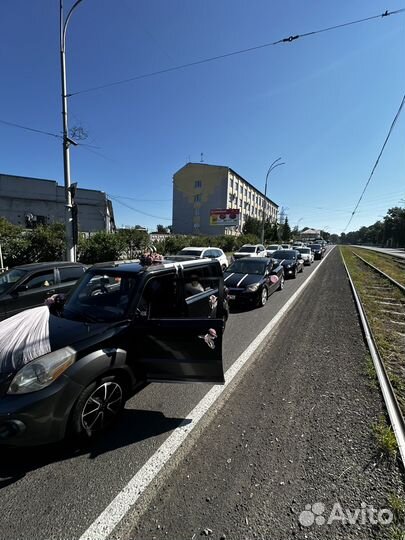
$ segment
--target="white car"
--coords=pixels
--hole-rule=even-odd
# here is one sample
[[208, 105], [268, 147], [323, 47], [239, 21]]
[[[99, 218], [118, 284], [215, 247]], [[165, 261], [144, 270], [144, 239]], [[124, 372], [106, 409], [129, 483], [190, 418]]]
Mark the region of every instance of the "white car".
[[189, 256], [195, 258], [204, 258], [217, 259], [220, 263], [223, 270], [224, 270], [229, 266], [228, 260], [225, 254], [222, 250], [218, 248], [208, 247], [186, 247], [179, 251], [177, 255], [185, 256]]
[[279, 250], [282, 249], [281, 245], [274, 244], [272, 245], [267, 246], [266, 250], [267, 254], [267, 257], [271, 257], [274, 252]]
[[300, 247], [293, 248], [300, 252], [301, 256], [301, 257], [304, 261], [304, 265], [311, 265], [314, 261], [314, 254], [311, 249], [311, 248], [304, 246], [306, 247], [302, 247], [298, 246]]
[[253, 245], [249, 244], [246, 244], [240, 247], [239, 250], [234, 253], [233, 258], [236, 260], [245, 257], [267, 257], [267, 252], [264, 246], [260, 244]]

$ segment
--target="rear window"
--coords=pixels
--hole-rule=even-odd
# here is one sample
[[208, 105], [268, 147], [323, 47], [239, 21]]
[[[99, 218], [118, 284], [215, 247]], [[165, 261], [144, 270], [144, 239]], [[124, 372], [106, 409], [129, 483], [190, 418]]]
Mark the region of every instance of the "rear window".
[[243, 246], [237, 251], [240, 252], [252, 253], [256, 251], [256, 247], [254, 246]]
[[60, 279], [61, 283], [69, 282], [72, 281], [76, 281], [82, 276], [84, 272], [84, 268], [80, 267], [62, 267], [64, 268], [59, 268]]
[[296, 257], [296, 252], [291, 250], [280, 250], [273, 253], [272, 257], [279, 260], [284, 259], [292, 259]]
[[298, 248], [298, 251], [302, 254], [309, 254], [311, 250], [308, 248]]
[[202, 250], [188, 250], [184, 249], [186, 250], [182, 250], [177, 253], [179, 255], [184, 255], [189, 256], [200, 257], [202, 252]]

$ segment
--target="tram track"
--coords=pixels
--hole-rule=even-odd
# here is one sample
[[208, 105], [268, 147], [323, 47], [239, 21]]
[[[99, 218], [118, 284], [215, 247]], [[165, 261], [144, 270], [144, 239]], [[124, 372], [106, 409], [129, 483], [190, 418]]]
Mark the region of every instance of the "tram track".
[[359, 314], [361, 324], [369, 349], [390, 420], [397, 439], [398, 445], [402, 460], [405, 466], [405, 313], [405, 287], [386, 273], [353, 251], [345, 250], [342, 254], [344, 263]]

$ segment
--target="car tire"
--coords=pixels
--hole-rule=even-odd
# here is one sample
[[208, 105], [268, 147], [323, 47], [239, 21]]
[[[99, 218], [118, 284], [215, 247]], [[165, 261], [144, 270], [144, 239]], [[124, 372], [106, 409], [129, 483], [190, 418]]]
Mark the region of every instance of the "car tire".
[[259, 307], [263, 307], [266, 305], [268, 298], [268, 292], [266, 287], [263, 287], [259, 298]]
[[105, 376], [87, 386], [83, 391], [76, 402], [72, 411], [70, 422], [70, 433], [75, 436], [91, 439], [97, 435], [102, 433], [114, 423], [124, 408], [126, 397], [125, 386], [120, 378], [116, 376]]
[[222, 271], [225, 272], [227, 268], [227, 267], [224, 263], [222, 266]]
[[279, 291], [283, 290], [284, 286], [284, 284], [285, 280], [284, 275], [282, 275], [280, 281], [279, 285], [277, 290]]

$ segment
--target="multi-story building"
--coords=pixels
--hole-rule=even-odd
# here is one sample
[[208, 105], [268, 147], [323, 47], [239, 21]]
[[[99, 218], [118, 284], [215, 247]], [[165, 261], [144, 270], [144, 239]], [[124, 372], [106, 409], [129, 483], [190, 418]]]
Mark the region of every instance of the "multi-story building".
[[[180, 234], [212, 235], [235, 234], [240, 234], [247, 217], [252, 217], [260, 220], [264, 218], [273, 221], [277, 220], [279, 206], [263, 194], [249, 182], [229, 167], [199, 163], [188, 163], [173, 175], [173, 233]], [[210, 211], [216, 209], [240, 209], [240, 220], [239, 227], [233, 227], [214, 225], [210, 225]]]
[[[32, 228], [40, 224], [49, 224], [57, 222], [64, 223], [65, 217], [65, 191], [64, 186], [59, 186], [56, 181], [9, 175], [0, 173], [0, 216], [5, 218], [13, 224], [28, 228]], [[94, 190], [78, 188], [75, 195], [78, 211], [79, 231], [89, 233], [100, 231], [110, 232], [115, 230], [113, 207], [105, 192]]]

